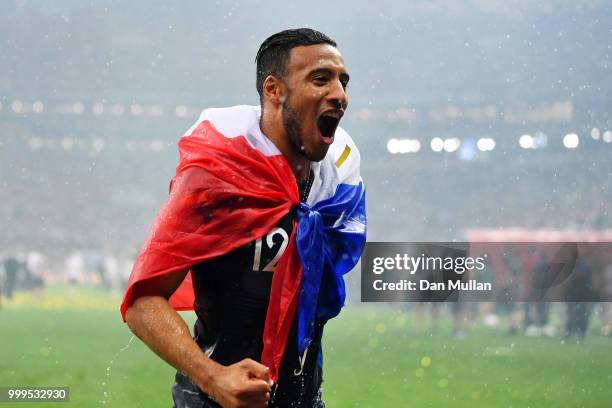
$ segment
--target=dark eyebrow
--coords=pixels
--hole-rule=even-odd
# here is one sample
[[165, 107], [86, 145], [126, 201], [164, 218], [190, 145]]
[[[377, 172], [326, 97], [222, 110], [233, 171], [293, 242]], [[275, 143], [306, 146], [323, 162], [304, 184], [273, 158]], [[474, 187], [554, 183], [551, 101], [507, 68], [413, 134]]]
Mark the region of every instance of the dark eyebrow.
[[[313, 77], [318, 74], [322, 74], [327, 76], [335, 74], [334, 73], [334, 71], [328, 68], [317, 68], [310, 72], [308, 76]], [[340, 80], [344, 82], [344, 83], [348, 83], [350, 79], [350, 78], [349, 74], [345, 72], [341, 72], [339, 76]]]

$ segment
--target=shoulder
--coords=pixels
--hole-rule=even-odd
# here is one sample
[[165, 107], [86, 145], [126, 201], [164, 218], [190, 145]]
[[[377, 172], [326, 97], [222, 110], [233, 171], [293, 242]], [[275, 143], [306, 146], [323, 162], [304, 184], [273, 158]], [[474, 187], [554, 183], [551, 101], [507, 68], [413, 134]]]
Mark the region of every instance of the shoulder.
[[247, 132], [252, 127], [254, 123], [258, 123], [260, 114], [260, 110], [259, 106], [243, 105], [220, 108], [208, 108], [203, 110], [195, 123], [185, 132], [185, 136], [190, 135], [202, 122], [207, 121], [211, 122], [219, 132], [227, 136], [231, 136], [243, 134]]
[[187, 131], [183, 136], [190, 136], [201, 126], [203, 122], [207, 122], [218, 132], [227, 138], [244, 137], [250, 145], [258, 150], [266, 156], [278, 155], [280, 153], [274, 144], [262, 134], [259, 125], [261, 114], [260, 106], [246, 105], [235, 106], [222, 108], [210, 108], [203, 110], [198, 119]]

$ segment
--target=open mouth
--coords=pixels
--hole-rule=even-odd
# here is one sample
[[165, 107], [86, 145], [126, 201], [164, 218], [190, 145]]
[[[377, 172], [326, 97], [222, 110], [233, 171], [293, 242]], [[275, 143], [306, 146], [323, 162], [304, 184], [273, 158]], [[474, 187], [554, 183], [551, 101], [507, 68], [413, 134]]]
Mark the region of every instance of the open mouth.
[[336, 111], [331, 112], [324, 113], [317, 119], [317, 126], [322, 136], [325, 143], [330, 144], [333, 142], [334, 135], [339, 123], [343, 113]]

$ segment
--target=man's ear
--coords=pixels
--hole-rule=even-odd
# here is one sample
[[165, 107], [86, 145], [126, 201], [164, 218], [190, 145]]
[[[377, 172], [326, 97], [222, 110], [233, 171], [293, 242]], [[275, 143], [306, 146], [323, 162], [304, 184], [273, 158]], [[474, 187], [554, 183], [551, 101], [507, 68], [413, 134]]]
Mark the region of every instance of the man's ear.
[[262, 87], [263, 91], [264, 99], [268, 101], [276, 107], [281, 105], [285, 95], [286, 91], [284, 82], [280, 79], [272, 75], [268, 75], [264, 81]]

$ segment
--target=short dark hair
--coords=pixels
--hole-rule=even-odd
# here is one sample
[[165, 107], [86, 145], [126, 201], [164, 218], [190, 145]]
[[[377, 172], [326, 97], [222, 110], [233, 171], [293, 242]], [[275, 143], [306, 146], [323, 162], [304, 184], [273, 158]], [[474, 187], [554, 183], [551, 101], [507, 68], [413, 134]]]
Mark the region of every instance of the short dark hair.
[[262, 43], [258, 51], [255, 59], [256, 63], [256, 87], [260, 97], [260, 102], [263, 102], [263, 83], [268, 75], [273, 75], [283, 79], [286, 74], [286, 67], [289, 57], [290, 50], [297, 46], [304, 46], [320, 44], [328, 44], [336, 47], [337, 45], [335, 41], [326, 35], [318, 31], [308, 28], [293, 29], [284, 30], [269, 37]]

